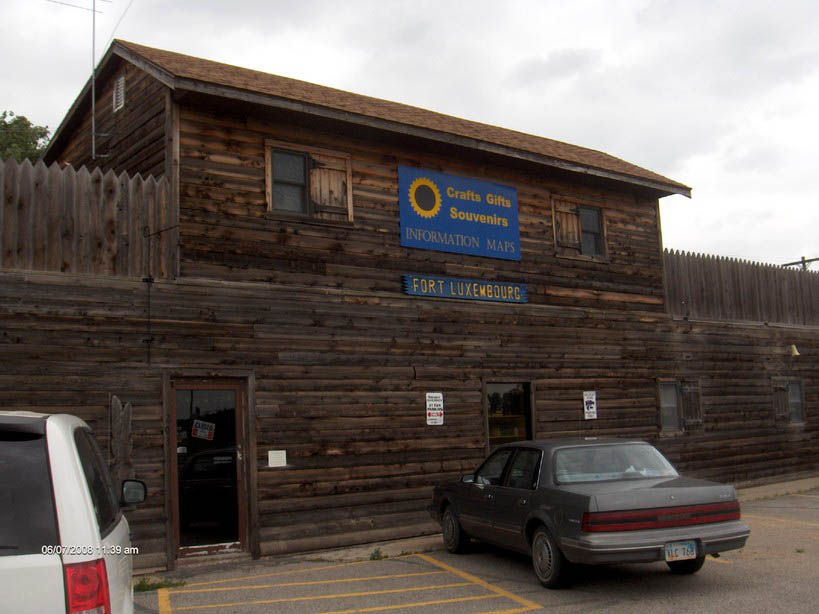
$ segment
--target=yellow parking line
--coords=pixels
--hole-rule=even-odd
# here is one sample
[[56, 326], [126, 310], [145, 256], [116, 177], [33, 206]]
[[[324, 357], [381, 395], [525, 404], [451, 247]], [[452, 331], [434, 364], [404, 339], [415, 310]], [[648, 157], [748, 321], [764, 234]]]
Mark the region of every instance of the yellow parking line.
[[161, 588], [157, 590], [158, 610], [158, 614], [171, 614], [172, 610], [171, 606], [169, 593], [167, 588]]
[[794, 493], [792, 496], [806, 497], [809, 498], [819, 499], [819, 495], [810, 495], [806, 494]]
[[[386, 606], [378, 606], [356, 609], [340, 610], [321, 613], [322, 614], [357, 614], [378, 611], [400, 609], [415, 607], [424, 607], [428, 606], [487, 599], [497, 599], [503, 596], [496, 594], [490, 594], [484, 595], [450, 599], [419, 602]], [[516, 612], [525, 610], [509, 610]]]
[[764, 520], [768, 520], [782, 522], [787, 524], [802, 525], [812, 527], [819, 527], [819, 523], [783, 518], [778, 517], [770, 516], [747, 514], [742, 514], [743, 518], [748, 518]]
[[708, 559], [710, 562], [714, 562], [720, 564], [732, 564], [731, 561], [725, 560], [721, 558], [716, 558], [712, 557]]
[[304, 597], [290, 597], [267, 600], [254, 600], [248, 601], [213, 604], [204, 604], [189, 606], [177, 607], [174, 611], [180, 611], [242, 606], [247, 605], [258, 605], [289, 602], [297, 602], [347, 598], [400, 593], [416, 591], [421, 591], [442, 589], [469, 586], [468, 582], [450, 584], [382, 590], [314, 596]]
[[465, 579], [484, 588], [509, 599], [527, 608], [525, 611], [537, 609], [541, 609], [540, 605], [528, 600], [487, 582], [479, 578], [461, 570], [446, 564], [425, 554], [416, 554], [417, 557]]
[[306, 569], [295, 569], [281, 572], [277, 572], [247, 576], [211, 581], [187, 584], [186, 587], [207, 586], [239, 581], [270, 577], [276, 577], [280, 576], [305, 573], [350, 566], [376, 562], [369, 560], [365, 561], [359, 561], [314, 567]]
[[419, 572], [413, 573], [361, 577], [299, 582], [290, 582], [274, 584], [264, 584], [237, 586], [191, 589], [178, 589], [173, 591], [174, 595], [179, 594], [201, 593], [214, 592], [221, 592], [288, 587], [318, 585], [357, 582], [372, 580], [379, 580], [395, 578], [404, 578], [435, 575], [443, 574], [448, 572], [442, 571]]
[[527, 612], [532, 610], [532, 608], [526, 607], [519, 607], [521, 608], [516, 608], [500, 610], [494, 610], [485, 612], [477, 613], [480, 614], [513, 614], [523, 612]]

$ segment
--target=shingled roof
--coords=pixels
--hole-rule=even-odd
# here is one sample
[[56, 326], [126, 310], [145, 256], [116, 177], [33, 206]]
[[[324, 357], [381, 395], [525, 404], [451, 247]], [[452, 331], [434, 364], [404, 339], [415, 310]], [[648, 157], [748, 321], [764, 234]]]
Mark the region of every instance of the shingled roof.
[[298, 108], [308, 113], [322, 110], [342, 112], [346, 117], [375, 120], [385, 129], [406, 127], [421, 130], [431, 137], [449, 135], [469, 146], [491, 150], [578, 172], [607, 177], [652, 188], [663, 194], [680, 194], [690, 196], [690, 187], [602, 152], [520, 132], [455, 117], [420, 108], [226, 64], [115, 39], [109, 51], [139, 65], [174, 89], [199, 89], [203, 86], [218, 86], [204, 91], [230, 97], [248, 93], [269, 97], [269, 101], [291, 101], [299, 104]]

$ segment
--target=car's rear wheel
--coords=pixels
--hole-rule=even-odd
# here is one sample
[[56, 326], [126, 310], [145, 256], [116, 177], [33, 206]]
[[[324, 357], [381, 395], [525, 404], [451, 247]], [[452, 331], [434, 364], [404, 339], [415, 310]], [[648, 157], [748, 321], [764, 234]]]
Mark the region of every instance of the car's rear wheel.
[[558, 588], [564, 585], [566, 580], [568, 563], [554, 539], [545, 527], [541, 526], [534, 532], [532, 543], [532, 561], [535, 574], [542, 585], [548, 588]]
[[447, 506], [442, 517], [442, 526], [443, 540], [447, 551], [451, 553], [460, 553], [464, 551], [469, 542], [469, 538], [462, 528], [458, 519], [451, 506]]
[[702, 555], [692, 559], [680, 561], [666, 562], [673, 574], [686, 575], [695, 573], [701, 569], [704, 563], [705, 557], [706, 556]]

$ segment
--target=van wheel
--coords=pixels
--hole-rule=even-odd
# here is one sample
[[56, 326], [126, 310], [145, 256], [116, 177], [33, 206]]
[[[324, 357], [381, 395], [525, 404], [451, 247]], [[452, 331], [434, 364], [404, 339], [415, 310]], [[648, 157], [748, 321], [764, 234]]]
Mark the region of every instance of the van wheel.
[[554, 539], [545, 527], [541, 526], [535, 531], [532, 542], [532, 558], [533, 568], [538, 579], [543, 586], [551, 589], [558, 588], [564, 585], [566, 580], [568, 563]]
[[442, 517], [442, 524], [443, 540], [447, 551], [451, 553], [460, 553], [464, 552], [469, 542], [469, 537], [463, 530], [456, 515], [451, 506], [447, 506]]
[[667, 564], [673, 574], [686, 575], [693, 574], [700, 570], [704, 564], [705, 556], [702, 555], [692, 559], [680, 561], [667, 562]]

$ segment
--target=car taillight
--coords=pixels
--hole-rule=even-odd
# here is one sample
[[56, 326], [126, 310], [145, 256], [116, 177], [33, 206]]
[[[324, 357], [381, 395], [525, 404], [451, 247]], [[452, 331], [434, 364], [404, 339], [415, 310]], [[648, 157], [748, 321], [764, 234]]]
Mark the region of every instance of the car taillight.
[[677, 527], [723, 522], [740, 519], [740, 506], [738, 501], [722, 503], [645, 509], [614, 512], [587, 512], [583, 514], [581, 527], [584, 532], [605, 532], [638, 530]]
[[98, 559], [94, 561], [64, 565], [66, 589], [68, 598], [69, 614], [111, 614], [109, 589], [105, 563], [104, 559]]

